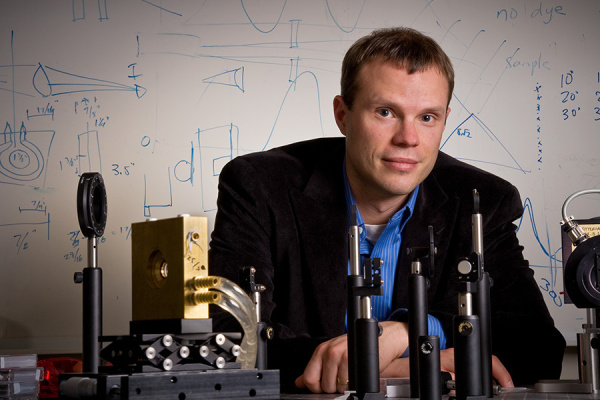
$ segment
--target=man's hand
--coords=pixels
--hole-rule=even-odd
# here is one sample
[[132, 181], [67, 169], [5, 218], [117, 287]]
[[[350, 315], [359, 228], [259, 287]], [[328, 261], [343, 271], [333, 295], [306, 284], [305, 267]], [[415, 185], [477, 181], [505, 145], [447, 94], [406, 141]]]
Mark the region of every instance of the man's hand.
[[[394, 360], [382, 371], [380, 376], [383, 378], [400, 377], [409, 377], [409, 358], [399, 358]], [[492, 356], [492, 373], [493, 377], [501, 387], [514, 387], [511, 376], [500, 360], [496, 356]], [[454, 349], [452, 348], [440, 351], [440, 358], [441, 370], [444, 371], [450, 372], [454, 378], [455, 369], [454, 368]]]
[[[343, 335], [325, 342], [318, 346], [306, 367], [303, 375], [296, 379], [296, 386], [300, 388], [306, 388], [315, 393], [328, 393], [343, 392], [348, 389], [348, 367], [347, 336]], [[379, 338], [379, 359], [380, 371], [384, 371], [390, 364], [403, 354], [408, 346], [408, 332], [406, 323], [390, 321], [385, 321], [380, 323], [383, 329], [383, 333]]]
[[[315, 393], [328, 393], [343, 392], [348, 389], [348, 367], [347, 336], [343, 335], [325, 342], [318, 346], [306, 367], [302, 376], [297, 378], [295, 383], [298, 388], [306, 388]], [[381, 378], [402, 377], [410, 377], [409, 358], [400, 358], [408, 346], [408, 332], [406, 324], [392, 321], [380, 322], [383, 328], [383, 333], [379, 338], [379, 361]], [[492, 375], [501, 387], [514, 387], [510, 374], [496, 356], [492, 356]], [[454, 348], [440, 351], [441, 370], [449, 372], [454, 376]]]

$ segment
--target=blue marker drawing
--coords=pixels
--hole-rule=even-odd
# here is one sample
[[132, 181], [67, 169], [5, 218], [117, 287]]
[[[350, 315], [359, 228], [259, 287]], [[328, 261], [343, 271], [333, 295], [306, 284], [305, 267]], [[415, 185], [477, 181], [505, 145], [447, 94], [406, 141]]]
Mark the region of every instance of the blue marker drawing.
[[51, 220], [50, 217], [50, 213], [47, 213], [45, 219], [32, 222], [22, 222], [4, 223], [0, 223], [0, 228], [21, 227], [33, 227], [35, 230], [37, 226], [47, 227], [47, 239], [50, 240], [50, 224]]
[[[29, 181], [37, 179], [42, 173], [44, 166], [44, 156], [36, 145], [27, 140], [27, 133], [23, 122], [18, 134], [12, 130], [7, 122], [4, 133], [5, 143], [0, 146], [0, 173], [10, 178], [21, 181]], [[6, 142], [6, 136], [10, 138]]]
[[197, 137], [199, 152], [199, 166], [201, 189], [201, 201], [202, 209], [206, 212], [216, 210], [216, 194], [209, 198], [207, 192], [207, 188], [215, 188], [218, 183], [218, 177], [223, 166], [239, 154], [239, 150], [238, 146], [240, 133], [239, 128], [233, 124], [225, 125], [197, 131]]
[[[347, 1], [342, 1], [326, 0], [327, 9], [333, 20], [336, 26], [342, 31], [346, 33], [349, 33], [354, 31], [358, 23], [358, 21], [361, 15], [366, 2], [366, 0], [362, 0], [362, 3], [358, 12], [350, 13], [347, 11], [348, 5]], [[347, 14], [351, 19], [354, 18], [356, 19], [346, 24], [340, 22], [342, 16], [345, 16], [342, 14]], [[338, 3], [342, 10], [338, 12], [335, 6], [332, 9], [332, 3]]]
[[27, 120], [30, 121], [29, 120], [40, 117], [50, 117], [52, 121], [53, 120], [54, 120], [55, 111], [54, 106], [50, 105], [50, 103], [47, 103], [45, 107], [38, 107], [34, 109], [31, 112], [28, 108], [26, 111]]
[[[155, 203], [154, 201], [150, 202], [149, 198], [149, 192], [147, 180], [147, 176], [144, 174], [144, 216], [148, 218], [152, 216], [152, 208], [165, 208], [172, 207], [173, 203], [172, 187], [171, 182], [171, 177], [170, 168], [167, 169], [168, 183], [168, 201], [162, 203], [157, 201]], [[161, 192], [162, 193], [166, 192], [163, 189]]]
[[[506, 40], [503, 40], [480, 70], [475, 82], [480, 81], [487, 70], [502, 48], [506, 44]], [[465, 48], [463, 55], [459, 59], [455, 67], [458, 68], [462, 65], [464, 61], [467, 61], [467, 55], [472, 48], [476, 41], [478, 39], [483, 36], [486, 30], [479, 30], [474, 36], [469, 44]], [[480, 113], [485, 107], [492, 94], [498, 85], [506, 69], [504, 69], [496, 79], [494, 84], [488, 94], [488, 96], [485, 101], [481, 102], [478, 113]], [[467, 103], [471, 95], [476, 88], [480, 87], [474, 84], [468, 94], [464, 98], [463, 102]]]
[[[85, 0], [72, 0], [72, 13], [73, 17], [72, 21], [75, 22], [81, 20], [85, 20], [86, 16], [85, 11]], [[106, 0], [97, 0], [98, 12], [100, 22], [101, 21], [109, 19], [108, 15], [108, 11], [107, 4]]]
[[548, 243], [550, 236], [547, 228], [545, 232], [545, 243], [543, 242], [539, 231], [538, 230], [534, 214], [532, 202], [530, 198], [526, 198], [524, 202], [523, 209], [524, 213], [518, 223], [517, 232], [520, 230], [525, 220], [531, 224], [531, 228], [536, 242], [543, 253], [548, 259], [553, 280], [552, 281], [552, 285], [556, 284], [556, 271], [558, 268], [558, 263], [562, 263], [561, 259], [557, 258], [557, 254], [561, 251], [562, 247], [552, 251], [550, 244]]
[[161, 10], [178, 16], [182, 16], [182, 14], [165, 8], [147, 0], [142, 0], [142, 2], [148, 4], [157, 8]]
[[36, 91], [44, 97], [54, 96], [73, 93], [87, 92], [120, 91], [134, 92], [139, 99], [143, 97], [146, 92], [145, 88], [136, 84], [132, 86], [84, 76], [61, 71], [48, 66], [44, 66], [40, 63], [33, 77], [33, 85]]
[[[264, 25], [264, 23], [255, 22], [249, 13], [248, 8], [251, 8], [252, 3], [257, 3], [260, 10], [262, 11], [264, 6], [265, 1], [240, 0], [243, 10], [246, 16], [252, 25], [255, 29], [262, 33], [269, 33], [273, 31], [278, 25], [285, 8], [287, 0], [279, 1], [281, 0], [272, 0], [267, 3], [279, 3], [283, 2], [279, 15], [276, 22], [272, 23], [272, 26], [268, 29], [263, 30], [257, 25]], [[277, 13], [276, 4], [272, 4], [273, 10], [274, 8]], [[266, 20], [270, 20], [269, 18], [265, 18]]]
[[562, 299], [557, 292], [562, 288], [557, 279], [562, 276], [562, 260], [556, 256], [561, 253], [562, 246], [555, 250], [551, 249], [550, 238], [551, 236], [547, 226], [543, 234], [543, 238], [537, 227], [536, 220], [534, 214], [533, 205], [530, 198], [526, 198], [524, 202], [523, 209], [524, 213], [518, 223], [517, 232], [520, 231], [525, 223], [529, 223], [536, 242], [539, 247], [548, 261], [548, 265], [530, 265], [531, 267], [544, 269], [548, 271], [548, 278], [540, 278], [540, 289], [551, 298], [557, 307], [562, 307], [563, 303]]
[[23, 122], [18, 132], [12, 129], [10, 124], [6, 123], [4, 131], [0, 135], [0, 179], [0, 183], [25, 184], [38, 187], [45, 187], [49, 155], [56, 131], [48, 130], [27, 131]]
[[203, 79], [202, 80], [203, 83], [222, 85], [235, 87], [244, 92], [244, 66], [236, 69], [226, 71]]
[[12, 87], [9, 91], [12, 96], [12, 105], [13, 121], [12, 125], [7, 122], [2, 133], [2, 143], [0, 143], [0, 175], [10, 179], [0, 181], [0, 183], [18, 183], [23, 182], [41, 187], [45, 186], [48, 158], [55, 132], [50, 130], [44, 131], [37, 130], [29, 133], [23, 120], [17, 132], [16, 94], [22, 94], [16, 90], [15, 72], [16, 66], [14, 52], [14, 32], [11, 32], [11, 40], [10, 44], [11, 54], [11, 77]]
[[309, 71], [303, 72], [297, 75], [297, 68], [298, 59], [291, 59], [291, 70], [295, 76], [289, 78], [290, 84], [287, 89], [276, 116], [275, 120], [268, 137], [264, 145], [261, 150], [266, 150], [273, 136], [285, 105], [288, 98], [296, 89], [299, 79], [302, 77], [313, 79], [316, 86], [315, 95], [316, 97], [315, 104], [321, 136], [325, 136], [325, 135], [322, 123], [321, 106], [319, 86], [318, 80], [315, 74]]
[[98, 130], [89, 130], [89, 125], [87, 130], [77, 136], [78, 144], [78, 160], [79, 164], [78, 175], [85, 172], [98, 172], [102, 173], [102, 165], [100, 147]]
[[174, 175], [177, 180], [181, 182], [190, 182], [191, 186], [195, 185], [194, 184], [194, 174], [195, 170], [194, 165], [194, 149], [193, 142], [191, 142], [191, 148], [190, 161], [184, 160], [180, 160], [176, 165], [174, 169]]
[[19, 207], [18, 209], [20, 214], [25, 213], [23, 212], [30, 213], [28, 212], [35, 213], [43, 213], [45, 216], [47, 213], [47, 207], [44, 200], [43, 199], [41, 200], [37, 200], [31, 201], [31, 206], [27, 207]]
[[298, 34], [300, 22], [302, 20], [295, 19], [294, 20], [290, 20], [290, 28], [291, 32], [290, 39], [290, 48], [298, 48]]
[[[462, 136], [466, 138], [473, 137], [482, 138], [486, 137], [490, 140], [485, 142], [480, 142], [482, 150], [478, 154], [485, 154], [485, 159], [457, 157], [462, 160], [475, 163], [486, 164], [491, 164], [517, 170], [525, 174], [531, 172], [523, 168], [506, 147], [488, 126], [478, 117], [469, 111], [454, 93], [453, 97], [468, 114], [469, 116], [458, 125], [443, 142], [440, 147], [441, 151], [453, 137]], [[489, 154], [493, 154], [497, 157], [497, 161], [490, 161]]]

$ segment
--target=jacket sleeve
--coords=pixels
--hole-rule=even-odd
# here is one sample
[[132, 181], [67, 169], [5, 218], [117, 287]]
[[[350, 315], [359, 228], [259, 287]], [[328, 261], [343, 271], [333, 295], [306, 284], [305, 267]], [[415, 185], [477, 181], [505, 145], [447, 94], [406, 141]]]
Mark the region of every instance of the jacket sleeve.
[[565, 346], [565, 340], [555, 326], [538, 285], [534, 278], [534, 273], [522, 254], [523, 247], [519, 243], [516, 232], [517, 228], [513, 222], [522, 216], [523, 206], [517, 189], [510, 185], [503, 196], [495, 201], [488, 201], [495, 209], [484, 210], [484, 266], [492, 279], [492, 287], [490, 291], [492, 335], [492, 351], [506, 367], [516, 385], [532, 384], [542, 379], [559, 379]]
[[468, 256], [472, 252], [471, 219], [473, 211], [472, 191], [461, 188], [477, 187], [480, 194], [480, 211], [482, 215], [484, 255], [484, 270], [489, 273], [492, 283], [490, 291], [492, 353], [497, 356], [508, 370], [515, 384], [520, 385], [532, 384], [542, 379], [558, 379], [561, 373], [565, 342], [561, 334], [556, 328], [542, 295], [539, 285], [534, 278], [534, 272], [523, 255], [523, 248], [518, 241], [516, 224], [523, 214], [523, 207], [518, 190], [508, 182], [486, 173], [473, 173], [453, 174], [451, 169], [444, 177], [446, 182], [453, 175], [461, 176], [466, 182], [455, 183], [448, 191], [452, 205], [448, 209], [455, 213], [456, 217], [452, 226], [446, 226], [446, 235], [450, 235], [449, 244], [446, 251], [437, 256], [439, 271], [433, 279], [438, 279], [435, 291], [430, 294], [429, 312], [441, 321], [448, 343], [448, 347], [453, 347], [453, 319], [458, 310], [458, 280], [457, 263], [460, 258]]
[[[261, 175], [252, 164], [243, 157], [238, 157], [224, 167], [219, 179], [218, 209], [211, 238], [211, 247], [209, 251], [209, 274], [222, 276], [239, 284], [239, 269], [249, 265], [256, 269], [256, 282], [264, 285], [266, 289], [261, 294], [261, 317], [274, 331], [274, 338], [268, 341], [268, 368], [280, 370], [282, 390], [288, 392], [295, 389], [294, 380], [301, 375], [316, 346], [328, 338], [313, 338], [306, 335], [297, 335], [287, 326], [272, 320], [273, 310], [277, 307], [274, 299], [275, 273], [273, 247], [274, 217], [269, 206], [270, 202], [261, 180]], [[239, 324], [225, 312], [212, 307], [210, 312], [214, 322], [214, 331], [240, 331]]]

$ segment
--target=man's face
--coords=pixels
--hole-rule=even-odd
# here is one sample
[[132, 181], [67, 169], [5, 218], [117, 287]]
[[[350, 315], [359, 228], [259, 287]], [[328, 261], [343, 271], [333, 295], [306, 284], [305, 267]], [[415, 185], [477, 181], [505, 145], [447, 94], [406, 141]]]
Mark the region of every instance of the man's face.
[[363, 66], [358, 75], [359, 86], [351, 111], [339, 95], [334, 100], [334, 114], [340, 131], [346, 136], [346, 171], [355, 197], [374, 202], [405, 202], [409, 194], [425, 179], [432, 169], [436, 159], [447, 117], [450, 111], [448, 104], [448, 81], [435, 69], [410, 74], [391, 63], [373, 61]]

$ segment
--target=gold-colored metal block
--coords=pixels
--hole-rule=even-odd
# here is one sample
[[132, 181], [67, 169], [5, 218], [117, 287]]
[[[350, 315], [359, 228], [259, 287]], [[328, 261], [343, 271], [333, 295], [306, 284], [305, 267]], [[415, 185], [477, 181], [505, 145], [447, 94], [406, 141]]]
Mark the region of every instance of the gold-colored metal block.
[[132, 320], [187, 319], [208, 318], [208, 304], [194, 305], [188, 300], [194, 291], [189, 284], [196, 276], [208, 277], [208, 246], [207, 217], [180, 216], [182, 217], [142, 222], [132, 224]]

